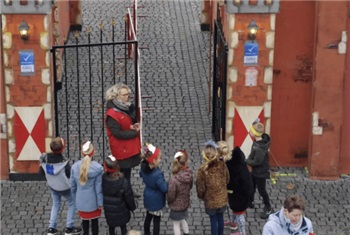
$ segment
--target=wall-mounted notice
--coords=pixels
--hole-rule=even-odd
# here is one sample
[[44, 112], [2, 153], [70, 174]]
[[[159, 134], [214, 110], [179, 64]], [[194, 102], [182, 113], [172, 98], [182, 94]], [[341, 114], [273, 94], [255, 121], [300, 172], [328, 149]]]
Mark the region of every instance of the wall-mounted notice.
[[245, 86], [257, 86], [258, 69], [257, 71], [257, 69], [253, 67], [250, 67], [246, 69], [245, 74]]
[[244, 64], [245, 66], [249, 66], [258, 65], [258, 44], [254, 42], [246, 42], [244, 46]]
[[31, 50], [21, 50], [19, 51], [20, 59], [20, 72], [21, 76], [27, 76], [34, 75], [34, 52]]

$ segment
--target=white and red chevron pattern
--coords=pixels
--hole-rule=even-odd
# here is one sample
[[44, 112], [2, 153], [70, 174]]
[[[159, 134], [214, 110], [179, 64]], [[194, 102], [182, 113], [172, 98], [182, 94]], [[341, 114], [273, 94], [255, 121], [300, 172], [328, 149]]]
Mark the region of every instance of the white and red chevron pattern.
[[234, 146], [239, 146], [244, 153], [247, 158], [250, 153], [251, 147], [253, 141], [249, 134], [249, 128], [252, 123], [258, 118], [260, 119], [260, 122], [264, 123], [264, 113], [263, 106], [236, 106], [235, 110], [234, 119], [234, 128], [233, 132], [234, 138]]
[[15, 107], [14, 126], [14, 133], [16, 141], [16, 156], [18, 161], [22, 161], [39, 160], [41, 153], [45, 151], [45, 126], [44, 111], [42, 107]]

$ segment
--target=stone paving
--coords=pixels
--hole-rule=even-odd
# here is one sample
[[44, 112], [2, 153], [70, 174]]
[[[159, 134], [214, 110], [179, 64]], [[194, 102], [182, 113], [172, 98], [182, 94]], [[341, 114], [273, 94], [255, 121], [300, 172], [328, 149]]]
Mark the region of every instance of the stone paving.
[[[143, 140], [159, 147], [163, 153], [163, 159], [161, 166], [165, 173], [166, 180], [170, 178], [170, 166], [173, 154], [180, 149], [186, 149], [191, 157], [191, 167], [194, 171], [201, 165], [200, 151], [202, 143], [211, 138], [211, 127], [208, 97], [209, 61], [209, 33], [200, 31], [200, 22], [201, 0], [143, 0], [138, 3], [144, 7], [139, 9], [139, 15], [148, 16], [139, 19], [138, 28], [138, 38], [142, 47], [148, 47], [141, 51], [141, 63], [142, 95], [151, 97], [143, 100], [143, 106], [149, 108], [144, 112], [143, 121]], [[286, 195], [293, 194], [303, 194], [308, 203], [306, 214], [313, 222], [315, 233], [319, 235], [350, 235], [350, 199], [349, 195], [350, 177], [344, 176], [336, 181], [309, 181], [306, 169], [298, 168], [275, 168], [275, 172], [288, 174], [276, 178], [276, 181], [268, 181], [267, 187], [274, 210], [279, 210]], [[44, 181], [22, 182], [1, 181], [1, 234], [45, 234], [47, 229], [51, 206], [51, 201], [49, 191]], [[108, 1], [104, 2], [84, 1], [83, 14], [83, 21], [93, 25], [98, 25], [102, 19], [118, 14], [124, 14], [125, 6], [131, 6], [132, 2], [126, 1]], [[191, 204], [188, 221], [190, 228], [190, 234], [210, 234], [210, 225], [208, 216], [204, 212], [203, 203], [197, 199], [195, 187], [191, 190]], [[265, 221], [259, 218], [259, 213], [263, 211], [260, 197], [256, 194], [256, 208], [247, 210], [247, 235], [260, 235]], [[145, 213], [143, 206], [142, 197], [138, 201], [138, 206], [127, 228], [142, 230]], [[168, 219], [169, 211], [166, 207], [161, 223], [161, 234], [173, 234], [171, 221]], [[133, 179], [132, 183], [137, 193], [142, 195], [143, 185], [138, 175], [139, 167], [133, 170]], [[63, 207], [60, 215], [58, 228], [63, 231], [67, 209]], [[100, 220], [100, 234], [107, 234], [107, 226], [103, 216]], [[229, 235], [231, 231], [225, 229], [225, 235]], [[79, 219], [76, 215], [76, 224], [79, 225]]]

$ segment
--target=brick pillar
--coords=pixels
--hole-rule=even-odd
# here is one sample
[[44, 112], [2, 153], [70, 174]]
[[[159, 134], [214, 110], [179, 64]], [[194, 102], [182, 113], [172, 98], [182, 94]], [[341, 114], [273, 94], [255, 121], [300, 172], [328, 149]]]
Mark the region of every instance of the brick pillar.
[[[8, 143], [8, 158], [10, 165], [10, 173], [37, 173], [39, 164], [38, 160], [41, 153], [48, 150], [48, 143], [53, 134], [52, 113], [52, 86], [50, 64], [50, 41], [49, 37], [50, 23], [48, 15], [40, 14], [11, 14], [2, 16], [3, 29], [2, 27], [3, 39], [2, 45], [4, 60], [4, 72], [6, 108], [7, 133]], [[34, 74], [27, 76], [21, 75], [20, 54], [24, 50], [31, 51], [34, 58]], [[23, 19], [27, 22], [30, 28], [29, 32], [30, 36], [27, 41], [23, 41], [20, 37], [17, 28]]]
[[[274, 45], [275, 14], [252, 14], [227, 14], [227, 34], [229, 50], [228, 58], [227, 91], [227, 109], [226, 132], [226, 138], [231, 146], [240, 146], [243, 152], [248, 156], [252, 144], [252, 140], [248, 134], [251, 123], [258, 117], [265, 124], [267, 133], [271, 132], [270, 131], [271, 103], [272, 95], [273, 59]], [[247, 39], [248, 32], [247, 27], [252, 19], [256, 21], [260, 29], [259, 29], [256, 40], [259, 46], [258, 55], [258, 64], [254, 66], [244, 66], [244, 46]], [[249, 84], [249, 78], [255, 79], [255, 84]]]

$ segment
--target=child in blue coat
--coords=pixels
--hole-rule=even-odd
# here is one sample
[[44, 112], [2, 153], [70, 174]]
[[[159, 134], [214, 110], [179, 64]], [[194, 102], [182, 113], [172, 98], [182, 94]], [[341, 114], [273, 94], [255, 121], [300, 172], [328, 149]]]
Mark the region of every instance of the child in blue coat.
[[93, 235], [98, 235], [99, 231], [98, 218], [100, 217], [103, 205], [102, 183], [102, 179], [103, 167], [97, 162], [92, 160], [94, 153], [94, 145], [89, 141], [83, 142], [81, 153], [83, 157], [82, 159], [73, 164], [71, 172], [71, 189], [75, 199], [76, 207], [82, 220], [83, 234], [88, 235], [89, 231], [90, 222], [91, 220], [91, 229]]
[[153, 145], [149, 144], [144, 150], [143, 157], [141, 164], [140, 176], [141, 176], [145, 185], [144, 194], [143, 192], [144, 200], [144, 206], [147, 210], [146, 217], [144, 223], [144, 235], [150, 235], [150, 224], [153, 219], [153, 235], [160, 235], [160, 221], [162, 214], [163, 216], [162, 210], [165, 206], [166, 194], [168, 191], [168, 184], [164, 177], [164, 175], [160, 168], [158, 167], [161, 159], [161, 151]]

